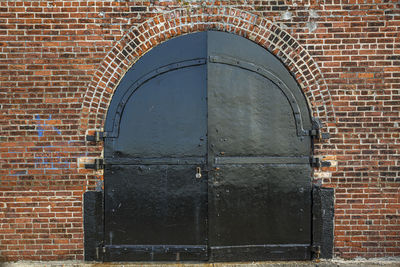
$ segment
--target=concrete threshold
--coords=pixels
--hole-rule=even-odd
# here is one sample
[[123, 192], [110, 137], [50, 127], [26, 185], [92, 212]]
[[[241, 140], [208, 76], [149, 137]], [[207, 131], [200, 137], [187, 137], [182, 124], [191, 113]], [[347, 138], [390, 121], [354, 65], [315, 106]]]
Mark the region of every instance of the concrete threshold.
[[276, 261], [254, 262], [240, 262], [218, 263], [210, 263], [188, 262], [177, 263], [163, 262], [156, 262], [152, 263], [144, 262], [135, 262], [125, 263], [127, 262], [113, 263], [83, 262], [79, 261], [64, 261], [44, 262], [36, 261], [0, 262], [0, 267], [139, 267], [137, 266], [144, 267], [224, 267], [222, 266], [231, 267], [288, 267], [375, 267], [379, 266], [392, 267], [400, 267], [400, 258], [384, 258], [382, 259], [377, 259], [367, 260], [363, 259], [349, 260], [342, 260], [338, 259], [332, 260], [308, 261]]

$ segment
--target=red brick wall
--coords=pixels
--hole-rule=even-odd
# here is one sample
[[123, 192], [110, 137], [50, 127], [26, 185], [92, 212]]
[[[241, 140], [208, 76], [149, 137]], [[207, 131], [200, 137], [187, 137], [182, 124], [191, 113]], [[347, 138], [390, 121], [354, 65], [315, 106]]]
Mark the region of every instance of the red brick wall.
[[311, 105], [314, 115], [322, 120], [331, 134], [331, 139], [316, 145], [316, 155], [332, 160], [333, 167], [314, 171], [315, 181], [336, 188], [335, 256], [347, 258], [400, 256], [400, 182], [398, 165], [400, 144], [400, 5], [398, 1], [336, 0], [238, 1], [205, 3], [201, 1], [62, 1], [0, 1], [0, 142], [0, 261], [29, 260], [83, 260], [82, 192], [93, 189], [102, 180], [102, 173], [81, 169], [83, 160], [101, 156], [102, 146], [85, 142], [85, 133], [101, 128], [112, 93], [123, 74], [141, 55], [157, 44], [177, 35], [211, 28], [235, 33], [247, 37], [276, 54], [294, 74]]

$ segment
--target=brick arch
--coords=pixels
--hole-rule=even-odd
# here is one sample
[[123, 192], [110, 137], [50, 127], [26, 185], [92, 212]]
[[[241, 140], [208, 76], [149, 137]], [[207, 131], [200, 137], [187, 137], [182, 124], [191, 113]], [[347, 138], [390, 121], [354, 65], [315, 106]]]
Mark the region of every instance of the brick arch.
[[230, 7], [205, 7], [190, 9], [177, 9], [154, 17], [137, 26], [132, 27], [115, 45], [105, 58], [96, 72], [88, 87], [84, 100], [81, 113], [81, 130], [94, 129], [102, 129], [108, 107], [114, 91], [122, 77], [139, 58], [153, 47], [171, 38], [184, 34], [212, 29], [237, 34], [253, 41], [270, 51], [283, 62], [296, 79], [305, 95], [314, 116], [318, 118], [329, 127], [334, 125], [335, 119], [331, 98], [325, 82], [317, 64], [305, 49], [291, 36], [271, 21], [248, 12]]

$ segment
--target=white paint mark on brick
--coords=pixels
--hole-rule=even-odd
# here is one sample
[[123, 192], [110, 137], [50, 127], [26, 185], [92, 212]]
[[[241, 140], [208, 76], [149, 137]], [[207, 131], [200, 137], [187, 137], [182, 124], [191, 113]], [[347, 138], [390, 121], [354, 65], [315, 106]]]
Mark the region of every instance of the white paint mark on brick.
[[312, 21], [311, 22], [307, 22], [307, 27], [311, 33], [312, 32], [315, 31], [317, 29], [317, 25], [316, 22]]
[[325, 178], [331, 178], [332, 174], [331, 172], [321, 171], [314, 171], [314, 178], [320, 179]]
[[309, 12], [309, 16], [312, 18], [318, 18], [319, 16], [317, 12], [318, 11], [312, 10], [314, 9], [310, 9]]
[[292, 19], [292, 13], [290, 11], [287, 11], [283, 12], [281, 16], [282, 20], [288, 20]]

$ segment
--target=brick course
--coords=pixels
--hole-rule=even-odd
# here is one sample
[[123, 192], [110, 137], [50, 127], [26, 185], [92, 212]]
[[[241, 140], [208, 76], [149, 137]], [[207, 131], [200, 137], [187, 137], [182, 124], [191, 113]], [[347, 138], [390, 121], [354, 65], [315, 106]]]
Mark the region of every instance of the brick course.
[[83, 260], [82, 193], [93, 189], [103, 180], [102, 173], [82, 169], [82, 161], [101, 156], [102, 145], [85, 142], [85, 135], [101, 128], [112, 94], [123, 75], [142, 55], [161, 42], [182, 34], [210, 29], [231, 32], [246, 37], [274, 53], [295, 76], [309, 103], [314, 115], [322, 120], [332, 139], [316, 144], [316, 156], [325, 157], [335, 163], [329, 168], [314, 171], [314, 181], [335, 188], [335, 256], [346, 258], [364, 257], [368, 258], [400, 256], [400, 180], [399, 176], [400, 68], [400, 4], [396, 1], [337, 0], [237, 1], [78, 1], [15, 1], [0, 1], [0, 103], [2, 112], [0, 116], [0, 261], [31, 260]]

